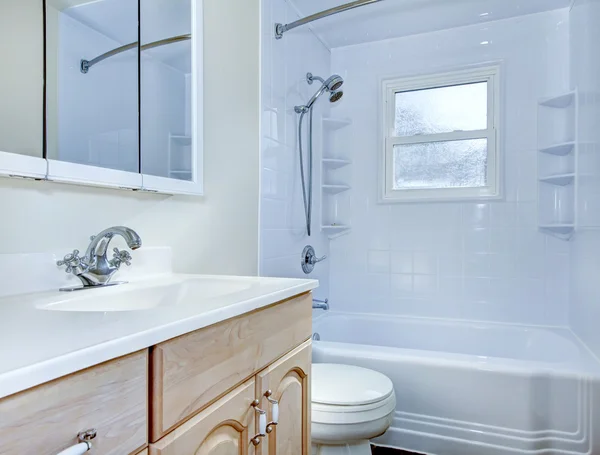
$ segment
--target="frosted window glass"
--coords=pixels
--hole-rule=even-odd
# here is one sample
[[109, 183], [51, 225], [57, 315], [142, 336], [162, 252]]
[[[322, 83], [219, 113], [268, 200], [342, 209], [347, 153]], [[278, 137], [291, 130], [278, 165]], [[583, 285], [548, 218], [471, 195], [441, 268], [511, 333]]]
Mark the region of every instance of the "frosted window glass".
[[474, 188], [487, 186], [487, 139], [475, 139], [473, 140], [465, 140], [423, 143], [406, 145], [394, 145], [393, 152], [394, 190], [450, 188]]
[[487, 82], [395, 93], [395, 136], [409, 136], [427, 134], [447, 133], [455, 131], [465, 131], [482, 130], [487, 128], [487, 101], [488, 93]]

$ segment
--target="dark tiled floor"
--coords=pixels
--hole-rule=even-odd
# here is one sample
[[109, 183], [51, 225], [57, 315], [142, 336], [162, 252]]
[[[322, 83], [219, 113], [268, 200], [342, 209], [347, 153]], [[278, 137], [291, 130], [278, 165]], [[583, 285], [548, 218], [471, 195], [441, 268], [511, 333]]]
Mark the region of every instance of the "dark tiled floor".
[[389, 448], [372, 446], [372, 454], [375, 455], [421, 455], [423, 454], [418, 454], [411, 452], [407, 452], [402, 450]]

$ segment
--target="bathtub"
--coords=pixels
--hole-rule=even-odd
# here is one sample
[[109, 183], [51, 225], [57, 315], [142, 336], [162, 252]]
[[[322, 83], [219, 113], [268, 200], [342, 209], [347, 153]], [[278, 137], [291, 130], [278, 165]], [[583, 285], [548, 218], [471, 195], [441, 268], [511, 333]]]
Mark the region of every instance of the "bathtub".
[[313, 362], [353, 364], [385, 373], [394, 383], [397, 399], [397, 406], [392, 427], [385, 435], [375, 440], [375, 444], [434, 455], [579, 454], [600, 455], [600, 364], [568, 329], [379, 316], [336, 313], [331, 312], [316, 320], [314, 326]]

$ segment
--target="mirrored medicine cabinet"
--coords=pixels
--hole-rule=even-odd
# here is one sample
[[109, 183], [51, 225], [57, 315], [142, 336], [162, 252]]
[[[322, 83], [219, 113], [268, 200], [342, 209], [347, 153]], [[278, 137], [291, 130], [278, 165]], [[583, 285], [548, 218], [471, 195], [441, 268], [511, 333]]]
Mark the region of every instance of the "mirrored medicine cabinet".
[[198, 0], [1, 0], [0, 5], [0, 59], [3, 63], [0, 73], [0, 175], [26, 177], [71, 183], [142, 190], [173, 194], [202, 194], [202, 1]]

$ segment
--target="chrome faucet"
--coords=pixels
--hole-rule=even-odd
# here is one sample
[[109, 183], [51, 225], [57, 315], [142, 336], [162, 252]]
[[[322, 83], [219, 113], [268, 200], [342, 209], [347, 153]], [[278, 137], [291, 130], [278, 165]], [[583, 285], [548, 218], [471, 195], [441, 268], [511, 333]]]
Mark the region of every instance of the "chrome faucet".
[[323, 300], [313, 299], [312, 309], [318, 309], [326, 311], [328, 311], [330, 308], [329, 304], [328, 299]]
[[309, 274], [313, 271], [316, 264], [325, 260], [328, 256], [317, 257], [314, 249], [311, 245], [307, 245], [303, 250], [301, 257], [301, 265], [302, 269], [305, 274]]
[[112, 277], [120, 268], [122, 264], [130, 266], [132, 257], [128, 251], [121, 251], [117, 248], [113, 248], [113, 257], [109, 260], [106, 255], [110, 243], [114, 236], [118, 235], [124, 238], [128, 246], [133, 250], [140, 248], [142, 244], [141, 239], [137, 233], [128, 227], [116, 226], [107, 229], [90, 238], [91, 242], [83, 258], [79, 256], [79, 250], [75, 250], [56, 263], [60, 266], [66, 266], [66, 272], [77, 276], [82, 282], [83, 286], [76, 288], [65, 288], [60, 290], [72, 290], [114, 285], [123, 283], [110, 281]]

